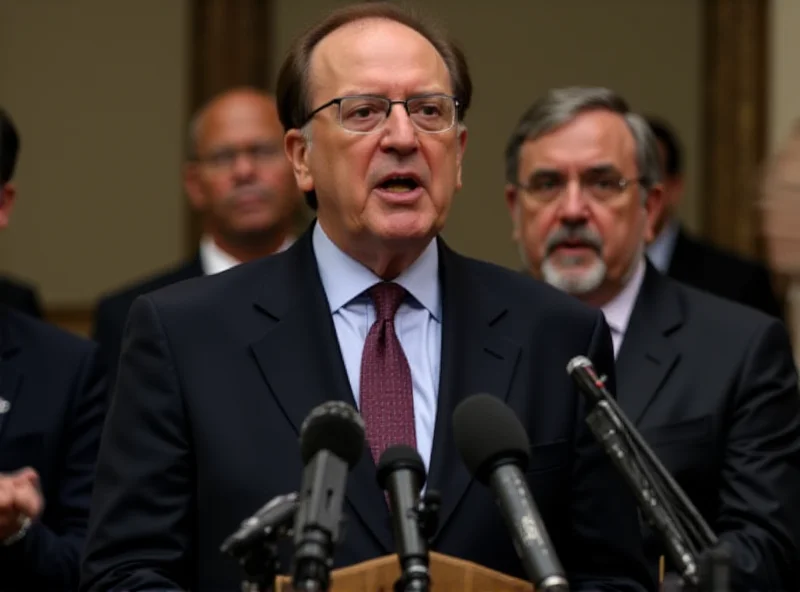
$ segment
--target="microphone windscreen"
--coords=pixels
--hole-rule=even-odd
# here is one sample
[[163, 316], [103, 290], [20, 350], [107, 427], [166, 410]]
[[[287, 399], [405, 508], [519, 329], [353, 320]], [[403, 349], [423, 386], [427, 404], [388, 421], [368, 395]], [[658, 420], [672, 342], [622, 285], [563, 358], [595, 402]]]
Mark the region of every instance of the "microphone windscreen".
[[511, 462], [524, 471], [527, 467], [529, 456], [529, 442], [527, 434], [522, 424], [514, 412], [497, 397], [486, 394], [478, 394], [469, 397], [457, 405], [453, 415], [453, 429], [456, 446], [470, 473], [483, 484], [487, 484], [493, 467], [499, 461]]
[[391, 473], [395, 471], [404, 469], [412, 471], [418, 476], [420, 487], [424, 484], [426, 477], [426, 472], [424, 464], [421, 457], [416, 449], [407, 445], [395, 445], [388, 448], [382, 453], [377, 466], [377, 478], [380, 488], [386, 490], [386, 483]]
[[300, 435], [301, 456], [304, 464], [308, 464], [313, 456], [322, 450], [327, 450], [343, 460], [351, 468], [358, 462], [364, 449], [365, 437], [365, 428], [363, 420], [358, 412], [349, 404], [339, 401], [328, 401], [314, 408], [308, 415], [301, 426]]

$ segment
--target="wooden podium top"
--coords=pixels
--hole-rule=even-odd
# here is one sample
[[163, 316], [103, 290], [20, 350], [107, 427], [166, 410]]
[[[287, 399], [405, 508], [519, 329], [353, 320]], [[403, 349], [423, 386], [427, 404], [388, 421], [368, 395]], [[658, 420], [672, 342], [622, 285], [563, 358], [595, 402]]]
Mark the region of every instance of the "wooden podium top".
[[[529, 583], [489, 569], [474, 563], [434, 552], [430, 552], [429, 561], [432, 584], [431, 588], [435, 592], [533, 592], [533, 585]], [[393, 592], [394, 583], [401, 573], [397, 555], [389, 555], [333, 571], [331, 575], [331, 592]], [[276, 581], [275, 592], [293, 592], [290, 577], [279, 577]]]

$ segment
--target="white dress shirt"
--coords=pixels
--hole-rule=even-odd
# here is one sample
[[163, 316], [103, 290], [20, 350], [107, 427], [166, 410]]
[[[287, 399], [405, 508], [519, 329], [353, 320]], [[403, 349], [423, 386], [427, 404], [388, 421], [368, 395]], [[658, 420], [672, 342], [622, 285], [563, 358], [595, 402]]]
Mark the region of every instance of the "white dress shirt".
[[[241, 262], [233, 257], [218, 246], [210, 235], [204, 235], [201, 239], [199, 247], [199, 253], [203, 270], [206, 275], [213, 275], [227, 270], [241, 263]], [[283, 251], [294, 243], [294, 237], [289, 237], [284, 242], [277, 252]]]
[[627, 329], [633, 308], [644, 278], [646, 266], [645, 259], [641, 257], [635, 271], [619, 294], [601, 308], [611, 332], [615, 358], [617, 356]]

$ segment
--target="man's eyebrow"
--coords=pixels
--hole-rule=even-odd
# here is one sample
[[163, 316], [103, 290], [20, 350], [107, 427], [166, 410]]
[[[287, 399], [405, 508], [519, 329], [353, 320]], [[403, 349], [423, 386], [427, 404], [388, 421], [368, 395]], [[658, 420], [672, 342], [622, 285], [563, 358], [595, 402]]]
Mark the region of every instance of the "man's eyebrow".
[[619, 173], [619, 169], [615, 166], [611, 164], [597, 164], [599, 165], [594, 165], [584, 170], [583, 173], [603, 174], [604, 173]]

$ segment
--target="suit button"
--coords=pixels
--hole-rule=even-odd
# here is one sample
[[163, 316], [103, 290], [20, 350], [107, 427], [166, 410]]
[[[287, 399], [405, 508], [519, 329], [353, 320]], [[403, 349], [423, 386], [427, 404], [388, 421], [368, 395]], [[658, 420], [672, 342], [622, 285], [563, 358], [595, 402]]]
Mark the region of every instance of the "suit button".
[[0, 398], [0, 414], [4, 414], [10, 410], [11, 405], [9, 401], [1, 397]]

